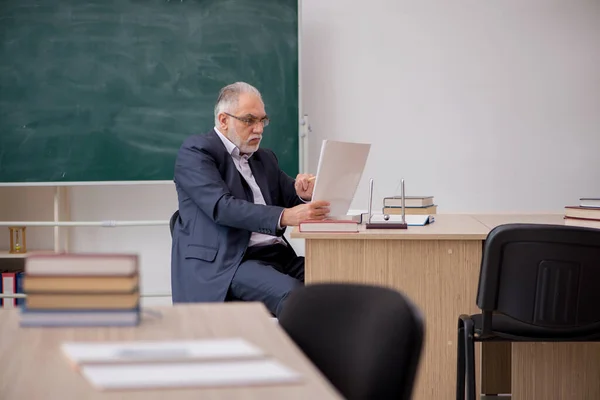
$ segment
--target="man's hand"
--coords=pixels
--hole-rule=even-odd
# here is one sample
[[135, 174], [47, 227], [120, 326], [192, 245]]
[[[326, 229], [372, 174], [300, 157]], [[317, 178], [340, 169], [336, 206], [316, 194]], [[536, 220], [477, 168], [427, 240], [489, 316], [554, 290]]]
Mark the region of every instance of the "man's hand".
[[323, 201], [316, 201], [318, 202], [313, 202], [296, 206], [292, 208], [288, 208], [284, 209], [281, 219], [281, 226], [297, 226], [300, 222], [308, 220], [324, 220], [328, 215], [329, 211], [329, 202]]
[[314, 184], [316, 177], [311, 174], [298, 174], [295, 181], [295, 189], [298, 196], [302, 199], [306, 201], [310, 201], [312, 199]]

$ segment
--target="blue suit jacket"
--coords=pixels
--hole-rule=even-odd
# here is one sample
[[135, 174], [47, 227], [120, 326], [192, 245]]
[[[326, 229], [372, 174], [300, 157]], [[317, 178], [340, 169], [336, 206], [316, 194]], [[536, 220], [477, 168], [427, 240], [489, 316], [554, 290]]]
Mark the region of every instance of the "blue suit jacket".
[[260, 149], [250, 157], [249, 164], [267, 205], [254, 204], [251, 190], [237, 169], [217, 133], [213, 130], [206, 134], [192, 136], [185, 140], [178, 152], [174, 172], [174, 180], [178, 196], [180, 220], [174, 227], [172, 245], [171, 285], [173, 302], [191, 302], [224, 301], [231, 281], [245, 253], [252, 232], [282, 236], [285, 229], [278, 231], [277, 227], [283, 208], [289, 208], [302, 203], [295, 191], [294, 180], [279, 168], [277, 158], [271, 150]]

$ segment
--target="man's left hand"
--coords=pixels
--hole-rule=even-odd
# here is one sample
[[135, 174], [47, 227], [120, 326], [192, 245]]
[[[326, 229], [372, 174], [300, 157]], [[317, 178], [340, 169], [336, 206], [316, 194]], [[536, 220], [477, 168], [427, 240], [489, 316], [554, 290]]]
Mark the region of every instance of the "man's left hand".
[[311, 174], [298, 174], [295, 181], [295, 189], [298, 196], [302, 199], [306, 201], [310, 201], [312, 199], [314, 184], [316, 177]]

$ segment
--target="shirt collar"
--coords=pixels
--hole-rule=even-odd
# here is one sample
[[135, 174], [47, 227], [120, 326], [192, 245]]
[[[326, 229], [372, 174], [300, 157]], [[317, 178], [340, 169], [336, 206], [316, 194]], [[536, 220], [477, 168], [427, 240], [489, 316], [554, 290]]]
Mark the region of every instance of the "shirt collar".
[[249, 154], [240, 155], [240, 152], [238, 147], [219, 131], [217, 127], [214, 127], [214, 129], [217, 134], [223, 143], [225, 147], [229, 154], [233, 157], [245, 158], [247, 159], [251, 157], [253, 153]]

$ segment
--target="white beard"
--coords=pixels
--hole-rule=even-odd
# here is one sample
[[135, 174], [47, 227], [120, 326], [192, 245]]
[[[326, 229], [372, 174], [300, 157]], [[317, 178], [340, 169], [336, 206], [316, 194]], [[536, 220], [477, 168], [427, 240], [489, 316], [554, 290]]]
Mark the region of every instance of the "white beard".
[[[228, 132], [230, 140], [236, 145], [241, 153], [247, 154], [256, 152], [258, 150], [262, 137], [258, 135], [252, 134], [249, 137], [246, 142], [242, 142], [242, 140], [239, 136], [234, 126], [231, 126]], [[251, 145], [247, 143], [253, 139], [259, 139], [259, 143]]]

